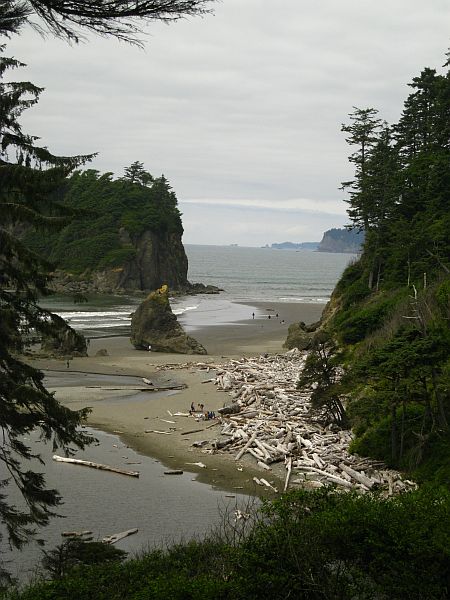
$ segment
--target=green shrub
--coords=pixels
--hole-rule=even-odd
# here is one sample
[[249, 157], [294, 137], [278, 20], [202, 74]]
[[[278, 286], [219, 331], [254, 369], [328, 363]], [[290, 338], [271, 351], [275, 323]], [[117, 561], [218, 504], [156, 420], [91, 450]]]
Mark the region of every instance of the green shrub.
[[10, 594], [11, 600], [145, 600], [153, 598], [160, 600], [240, 600], [244, 599], [279, 600], [289, 598], [312, 600], [334, 599], [445, 600], [450, 591], [450, 494], [448, 490], [427, 486], [417, 491], [390, 498], [382, 498], [375, 493], [362, 495], [324, 488], [315, 492], [292, 491], [272, 502], [265, 502], [260, 518], [248, 536], [236, 546], [231, 547], [220, 541], [191, 542], [174, 546], [166, 551], [153, 551], [140, 558], [117, 564], [80, 567], [61, 579], [34, 585], [20, 593]]

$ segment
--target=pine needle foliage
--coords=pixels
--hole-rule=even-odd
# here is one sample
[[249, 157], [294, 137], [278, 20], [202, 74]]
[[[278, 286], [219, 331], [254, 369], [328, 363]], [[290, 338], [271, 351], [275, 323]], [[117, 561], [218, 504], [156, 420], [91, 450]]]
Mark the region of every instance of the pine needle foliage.
[[[51, 335], [53, 330], [53, 315], [38, 306], [39, 297], [48, 293], [49, 272], [50, 264], [40, 256], [28, 249], [21, 239], [21, 231], [25, 228], [34, 228], [43, 234], [51, 228], [60, 226], [67, 222], [69, 214], [52, 196], [63, 184], [71, 171], [88, 160], [91, 156], [57, 157], [36, 142], [39, 138], [23, 133], [19, 120], [24, 110], [36, 104], [42, 89], [28, 82], [4, 82], [6, 71], [24, 66], [18, 60], [4, 56], [4, 44], [0, 49], [0, 390], [0, 428], [1, 432], [0, 465], [2, 476], [0, 483], [0, 518], [6, 529], [10, 543], [20, 548], [28, 539], [35, 527], [46, 524], [60, 498], [56, 490], [47, 489], [43, 475], [28, 468], [27, 461], [40, 458], [23, 440], [34, 430], [44, 439], [67, 450], [69, 443], [82, 447], [89, 439], [76, 429], [86, 415], [86, 411], [74, 412], [62, 407], [44, 386], [43, 373], [26, 362], [23, 357], [28, 336]], [[13, 482], [20, 491], [24, 502], [22, 507], [11, 506], [8, 501], [6, 486]]]
[[[89, 31], [102, 36], [112, 37], [139, 46], [143, 45], [139, 38], [142, 33], [142, 24], [154, 21], [168, 22], [191, 16], [205, 15], [209, 11], [208, 6], [213, 0], [99, 0], [95, 1], [87, 0], [66, 0], [62, 2], [58, 0], [23, 0], [15, 2], [6, 2], [6, 10], [20, 12], [37, 29], [43, 33], [49, 32], [57, 37], [76, 43], [83, 39], [82, 30]], [[4, 16], [0, 9], [0, 19]], [[37, 15], [40, 21], [33, 19]]]

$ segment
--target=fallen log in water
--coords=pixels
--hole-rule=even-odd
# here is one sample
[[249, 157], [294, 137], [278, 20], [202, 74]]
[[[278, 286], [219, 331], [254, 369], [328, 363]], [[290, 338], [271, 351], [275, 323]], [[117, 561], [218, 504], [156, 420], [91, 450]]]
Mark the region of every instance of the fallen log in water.
[[134, 528], [115, 534], [113, 534], [109, 536], [105, 536], [102, 540], [103, 543], [109, 544], [113, 544], [122, 539], [138, 532], [138, 528]]
[[62, 457], [57, 455], [53, 455], [53, 461], [60, 462], [85, 466], [101, 470], [113, 472], [119, 474], [126, 475], [134, 477], [139, 477], [139, 472], [126, 470], [102, 464], [84, 460], [65, 457]]
[[287, 460], [286, 467], [287, 471], [284, 488], [284, 491], [286, 491], [288, 487], [289, 481], [291, 475], [292, 465], [292, 459], [291, 457]]
[[267, 487], [276, 493], [278, 493], [278, 489], [271, 485], [266, 479], [262, 478], [260, 478], [260, 482]]
[[237, 404], [231, 404], [233, 405], [223, 407], [218, 409], [217, 412], [222, 415], [235, 414], [239, 413], [241, 409], [241, 407]]

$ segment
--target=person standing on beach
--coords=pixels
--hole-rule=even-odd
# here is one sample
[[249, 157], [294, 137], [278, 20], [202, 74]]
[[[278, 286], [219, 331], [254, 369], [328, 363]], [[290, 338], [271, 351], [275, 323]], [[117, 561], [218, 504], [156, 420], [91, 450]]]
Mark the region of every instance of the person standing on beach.
[[256, 318], [255, 317], [255, 313], [253, 311], [252, 315], [252, 319]]
[[69, 368], [70, 364], [69, 359], [68, 361], [67, 359], [66, 364], [67, 370]]

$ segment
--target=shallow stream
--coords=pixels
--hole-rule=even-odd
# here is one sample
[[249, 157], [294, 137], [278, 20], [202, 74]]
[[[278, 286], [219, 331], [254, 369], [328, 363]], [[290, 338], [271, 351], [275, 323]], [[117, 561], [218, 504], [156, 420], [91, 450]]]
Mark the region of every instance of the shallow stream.
[[[165, 467], [157, 460], [139, 454], [125, 445], [117, 436], [87, 428], [97, 438], [98, 443], [76, 453], [75, 457], [140, 472], [140, 477], [136, 478], [76, 465], [54, 462], [51, 457], [53, 453], [51, 446], [40, 441], [34, 436], [28, 440], [34, 450], [40, 452], [46, 463], [44, 468], [48, 487], [57, 488], [65, 502], [57, 511], [65, 518], [53, 518], [37, 537], [45, 541], [44, 549], [52, 549], [63, 541], [62, 532], [91, 530], [94, 540], [99, 540], [108, 535], [137, 527], [139, 532], [120, 541], [115, 545], [133, 554], [143, 549], [158, 547], [176, 541], [202, 537], [220, 520], [225, 511], [233, 511], [237, 503], [242, 506], [248, 497], [219, 490], [196, 481], [193, 473], [185, 472], [181, 475], [164, 475]], [[6, 551], [3, 557], [11, 561], [6, 568], [23, 582], [33, 575], [42, 555], [41, 549], [35, 541], [20, 551], [8, 551], [5, 538], [1, 545]], [[8, 497], [19, 504], [20, 498], [11, 486]]]

